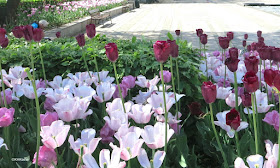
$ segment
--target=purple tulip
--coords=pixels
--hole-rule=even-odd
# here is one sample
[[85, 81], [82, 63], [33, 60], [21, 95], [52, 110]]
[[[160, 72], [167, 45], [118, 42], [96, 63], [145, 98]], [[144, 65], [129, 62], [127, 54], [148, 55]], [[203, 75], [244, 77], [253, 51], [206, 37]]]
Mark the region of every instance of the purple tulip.
[[180, 36], [180, 30], [175, 30], [176, 35], [179, 36]]
[[114, 142], [114, 137], [113, 139], [115, 132], [115, 131], [110, 128], [107, 122], [106, 122], [104, 126], [101, 128], [100, 133], [100, 137], [102, 138], [101, 141], [103, 144], [109, 144], [110, 142]]
[[53, 121], [55, 121], [59, 120], [58, 114], [55, 112], [48, 112], [48, 111], [44, 114], [40, 114], [40, 123], [41, 127], [44, 126], [49, 126], [51, 125]]
[[203, 45], [207, 44], [207, 34], [202, 34], [198, 37], [200, 37], [200, 41]]
[[171, 50], [170, 55], [173, 57], [178, 57], [179, 51], [179, 46], [177, 45], [175, 40], [167, 40], [167, 41], [170, 45]]
[[85, 38], [84, 34], [80, 34], [76, 36], [76, 40], [77, 40], [79, 46], [81, 47], [85, 46]]
[[248, 34], [244, 34], [244, 39], [247, 40], [248, 38]]
[[134, 88], [135, 87], [135, 83], [136, 77], [134, 77], [130, 75], [128, 76], [123, 77], [122, 84], [124, 85], [129, 89]]
[[219, 39], [219, 45], [220, 45], [222, 49], [227, 49], [229, 46], [229, 41], [230, 41], [228, 37], [221, 37], [217, 38]]
[[6, 35], [6, 30], [4, 28], [0, 28], [0, 44], [1, 44], [5, 41]]
[[201, 29], [196, 29], [196, 33], [198, 37], [201, 37], [199, 36], [203, 34], [203, 30]]
[[[166, 70], [164, 70], [163, 73], [163, 78], [165, 83], [169, 83], [171, 81], [172, 77], [171, 72], [170, 72]], [[160, 77], [162, 80], [161, 72], [159, 72]]]
[[259, 72], [258, 71], [258, 69], [259, 59], [255, 56], [251, 56], [249, 57], [245, 57], [245, 61], [244, 59], [245, 66], [247, 71], [251, 71], [255, 73]]
[[44, 36], [44, 34], [43, 29], [39, 28], [35, 28], [37, 29], [33, 29], [33, 40], [36, 42], [40, 42], [41, 40]]
[[105, 45], [106, 54], [108, 58], [111, 62], [116, 62], [116, 61], [118, 58], [118, 49], [116, 44], [114, 43], [109, 43]]
[[0, 43], [2, 48], [6, 48], [7, 47], [9, 43], [9, 39], [7, 38], [6, 37], [2, 43]]
[[217, 95], [216, 85], [215, 85], [210, 81], [206, 82], [203, 82], [202, 86], [201, 87], [201, 91], [205, 101], [207, 104], [214, 103], [216, 99]]
[[231, 39], [232, 41], [234, 37], [234, 33], [232, 32], [227, 32], [227, 36], [231, 42]]
[[15, 26], [12, 31], [14, 36], [17, 38], [22, 38], [23, 36], [23, 29], [22, 31], [23, 27], [24, 26]]
[[93, 38], [96, 34], [96, 28], [95, 24], [88, 24], [90, 25], [86, 25], [86, 31], [87, 35], [89, 38]]
[[258, 30], [257, 33], [257, 37], [261, 37], [262, 35], [262, 31]]
[[61, 37], [61, 32], [59, 31], [57, 32], [56, 33], [56, 37], [59, 38]]
[[25, 40], [30, 41], [33, 39], [33, 27], [30, 25], [27, 25], [23, 26], [23, 30], [22, 28], [23, 32], [23, 35], [25, 39]]

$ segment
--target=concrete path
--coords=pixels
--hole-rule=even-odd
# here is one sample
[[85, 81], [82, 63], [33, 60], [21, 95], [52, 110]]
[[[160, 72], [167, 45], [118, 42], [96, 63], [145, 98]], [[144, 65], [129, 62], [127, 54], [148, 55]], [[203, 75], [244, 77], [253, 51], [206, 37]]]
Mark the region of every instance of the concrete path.
[[[222, 36], [226, 36], [226, 32], [230, 31], [234, 32], [234, 36], [233, 45], [242, 49], [242, 42], [244, 33], [248, 33], [249, 37], [248, 42], [257, 41], [256, 31], [263, 30], [263, 36], [267, 45], [280, 46], [280, 16], [272, 14], [248, 7], [241, 6], [244, 1], [240, 0], [196, 0], [193, 4], [194, 0], [178, 0], [174, 3], [152, 4], [140, 4], [140, 8], [118, 16], [112, 19], [113, 23], [107, 22], [103, 25], [97, 26], [97, 33], [104, 34], [110, 37], [117, 38], [131, 39], [133, 35], [134, 37], [150, 39], [154, 41], [159, 40], [166, 40], [168, 31], [175, 36], [174, 30], [181, 29], [182, 38], [192, 43], [194, 47], [198, 47], [198, 39], [195, 30], [198, 28], [202, 28], [206, 34], [208, 34], [208, 45], [209, 50], [213, 51], [219, 48], [217, 37]], [[263, 0], [266, 2], [275, 2], [272, 0]], [[250, 0], [252, 1], [259, 2], [256, 0]]]

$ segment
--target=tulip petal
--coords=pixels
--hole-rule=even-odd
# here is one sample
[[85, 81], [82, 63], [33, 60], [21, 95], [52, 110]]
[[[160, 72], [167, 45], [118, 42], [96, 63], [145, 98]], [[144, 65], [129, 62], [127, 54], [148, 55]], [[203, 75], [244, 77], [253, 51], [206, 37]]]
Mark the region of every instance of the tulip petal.
[[141, 148], [138, 156], [137, 157], [140, 164], [143, 168], [150, 168], [151, 166], [146, 152], [145, 149]]
[[96, 161], [91, 154], [87, 154], [83, 155], [83, 161], [87, 168], [99, 168], [99, 167]]
[[154, 156], [153, 162], [154, 166], [154, 168], [160, 168], [160, 167], [162, 164], [166, 154], [164, 151], [157, 151]]

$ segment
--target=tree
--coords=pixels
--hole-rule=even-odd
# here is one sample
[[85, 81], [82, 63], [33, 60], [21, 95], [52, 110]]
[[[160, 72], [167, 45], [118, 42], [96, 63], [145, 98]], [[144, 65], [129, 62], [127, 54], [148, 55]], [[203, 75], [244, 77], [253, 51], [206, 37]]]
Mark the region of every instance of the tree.
[[21, 0], [7, 0], [7, 2], [5, 6], [1, 7], [0, 8], [0, 25], [2, 25], [7, 21], [11, 19], [14, 19], [15, 17], [16, 11], [19, 5], [20, 1]]

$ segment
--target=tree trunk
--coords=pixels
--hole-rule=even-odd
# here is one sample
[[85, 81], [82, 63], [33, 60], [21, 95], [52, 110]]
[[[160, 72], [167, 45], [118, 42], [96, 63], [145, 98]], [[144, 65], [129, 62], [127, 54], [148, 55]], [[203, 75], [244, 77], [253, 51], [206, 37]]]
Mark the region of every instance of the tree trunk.
[[6, 21], [11, 20], [9, 19], [14, 19], [15, 17], [16, 12], [20, 2], [20, 0], [8, 0], [5, 7], [0, 7], [0, 25], [2, 25], [6, 23]]

